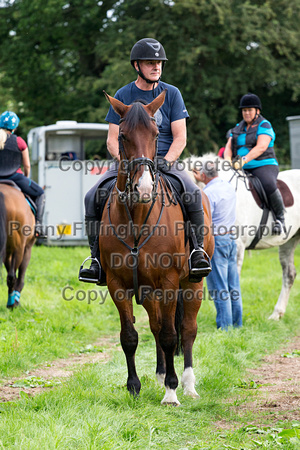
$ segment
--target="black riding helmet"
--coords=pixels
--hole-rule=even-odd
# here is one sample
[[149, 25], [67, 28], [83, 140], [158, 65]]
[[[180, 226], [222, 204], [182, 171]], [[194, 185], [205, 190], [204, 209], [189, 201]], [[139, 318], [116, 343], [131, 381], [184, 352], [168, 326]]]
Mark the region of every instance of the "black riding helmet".
[[152, 84], [154, 82], [146, 78], [140, 69], [139, 62], [141, 60], [151, 60], [162, 61], [162, 69], [163, 71], [165, 61], [167, 61], [166, 53], [163, 46], [157, 40], [150, 38], [144, 38], [135, 43], [131, 50], [130, 59], [131, 63], [135, 70], [136, 70], [134, 66], [134, 61], [137, 61], [138, 69], [137, 73], [148, 83]]
[[256, 108], [260, 109], [261, 112], [262, 108], [262, 105], [260, 100], [258, 96], [252, 93], [248, 93], [242, 97], [240, 101], [239, 109], [246, 108]]

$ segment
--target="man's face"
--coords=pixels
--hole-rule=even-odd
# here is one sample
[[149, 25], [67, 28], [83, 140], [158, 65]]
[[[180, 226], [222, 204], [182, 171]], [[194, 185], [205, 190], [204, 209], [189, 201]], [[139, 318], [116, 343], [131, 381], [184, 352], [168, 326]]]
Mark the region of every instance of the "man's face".
[[[139, 62], [140, 68], [145, 77], [150, 80], [154, 82], [159, 80], [158, 79], [160, 78], [162, 71], [162, 61], [150, 60], [146, 60], [144, 61], [140, 60]], [[138, 70], [137, 63], [135, 62], [136, 69]]]
[[203, 182], [204, 184], [203, 176], [203, 172], [195, 169], [192, 169], [194, 176], [196, 180], [196, 181]]

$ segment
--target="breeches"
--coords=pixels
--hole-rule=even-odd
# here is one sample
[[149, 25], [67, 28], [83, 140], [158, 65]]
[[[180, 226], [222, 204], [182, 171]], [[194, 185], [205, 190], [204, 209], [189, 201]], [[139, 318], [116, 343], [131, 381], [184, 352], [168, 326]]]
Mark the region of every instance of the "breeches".
[[[202, 210], [202, 200], [201, 191], [183, 168], [182, 164], [178, 163], [173, 165], [171, 169], [167, 174], [168, 177], [181, 197], [183, 203], [186, 209], [187, 213]], [[100, 177], [98, 181], [87, 193], [85, 197], [85, 213], [87, 217], [97, 217], [97, 203], [101, 201], [105, 202], [108, 197], [109, 193], [107, 188], [113, 178], [117, 178], [118, 170], [118, 163], [116, 162]]]
[[250, 169], [245, 170], [246, 173], [251, 173], [252, 175], [258, 177], [266, 193], [267, 197], [269, 197], [277, 188], [277, 178], [279, 171], [278, 166], [272, 165], [267, 165], [265, 166], [260, 167], [253, 169], [248, 170]]
[[34, 181], [28, 178], [22, 174], [20, 173], [16, 173], [11, 176], [6, 178], [15, 182], [20, 188], [22, 192], [28, 195], [35, 201], [37, 197], [38, 197], [44, 193], [43, 189]]

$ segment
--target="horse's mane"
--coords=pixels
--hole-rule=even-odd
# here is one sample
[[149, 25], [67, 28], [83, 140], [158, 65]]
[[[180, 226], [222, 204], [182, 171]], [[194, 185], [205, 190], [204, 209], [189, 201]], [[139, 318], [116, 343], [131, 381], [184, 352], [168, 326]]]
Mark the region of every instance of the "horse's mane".
[[139, 124], [144, 126], [148, 129], [150, 129], [152, 124], [151, 119], [149, 115], [145, 110], [141, 102], [134, 102], [125, 117], [126, 125], [128, 128], [129, 133], [130, 132], [137, 127], [135, 126], [139, 125]]

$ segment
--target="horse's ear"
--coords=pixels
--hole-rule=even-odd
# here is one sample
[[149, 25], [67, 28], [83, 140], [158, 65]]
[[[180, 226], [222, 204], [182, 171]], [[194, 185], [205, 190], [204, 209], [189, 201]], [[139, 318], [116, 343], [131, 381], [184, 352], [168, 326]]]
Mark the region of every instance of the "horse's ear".
[[131, 107], [124, 104], [120, 101], [109, 95], [104, 91], [103, 92], [107, 99], [112, 106], [115, 112], [120, 115], [121, 118], [123, 118], [128, 111], [128, 109]]
[[164, 103], [167, 89], [164, 89], [151, 103], [143, 107], [145, 108], [145, 109], [151, 117], [153, 117], [155, 113], [163, 104]]

